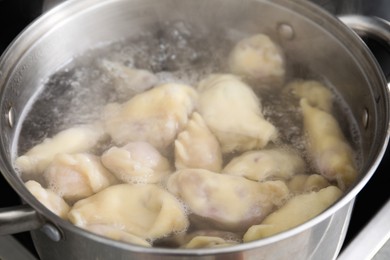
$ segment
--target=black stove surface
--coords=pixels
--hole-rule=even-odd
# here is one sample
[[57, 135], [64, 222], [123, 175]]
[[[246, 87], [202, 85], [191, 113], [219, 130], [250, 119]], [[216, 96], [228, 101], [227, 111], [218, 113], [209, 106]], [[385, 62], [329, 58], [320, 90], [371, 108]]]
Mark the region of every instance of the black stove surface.
[[[390, 168], [390, 149], [388, 149], [379, 167], [374, 175], [368, 183], [357, 196], [352, 215], [349, 227], [344, 245], [347, 245], [378, 211], [390, 198], [389, 176]], [[42, 6], [42, 1], [38, 0], [0, 0], [0, 55], [17, 35], [31, 22], [41, 14]], [[17, 194], [7, 183], [0, 173], [0, 208], [15, 206], [21, 204]], [[383, 49], [380, 43], [368, 39], [366, 42], [376, 56], [382, 67], [388, 79], [390, 79], [390, 52]], [[29, 250], [36, 256], [29, 232], [13, 235], [18, 240]]]

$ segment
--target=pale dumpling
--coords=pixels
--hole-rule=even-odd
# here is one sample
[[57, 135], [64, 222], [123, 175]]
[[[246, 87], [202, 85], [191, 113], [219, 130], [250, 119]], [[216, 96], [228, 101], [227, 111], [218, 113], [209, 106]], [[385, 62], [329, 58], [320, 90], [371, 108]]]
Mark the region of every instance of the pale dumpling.
[[329, 113], [332, 109], [333, 95], [330, 89], [329, 90], [326, 86], [319, 82], [314, 80], [296, 80], [286, 85], [286, 90], [291, 91], [295, 95], [300, 98], [305, 98], [311, 106], [318, 108]]
[[212, 248], [225, 247], [235, 245], [239, 243], [236, 241], [232, 241], [226, 240], [220, 237], [208, 236], [197, 236], [193, 238], [192, 238], [188, 243], [181, 247], [184, 248], [190, 249], [203, 248]]
[[110, 226], [117, 228], [141, 238], [151, 240], [167, 236], [173, 233], [186, 231], [189, 225], [188, 219], [183, 206], [173, 195], [154, 184], [121, 184], [109, 187], [90, 197], [77, 202], [70, 211], [68, 216], [71, 222], [76, 225], [82, 227], [98, 224]]
[[62, 153], [78, 153], [85, 152], [95, 147], [98, 143], [106, 138], [105, 132], [104, 132], [102, 127], [98, 124], [93, 124], [89, 125], [83, 125], [77, 126], [61, 131], [51, 138], [46, 138], [43, 142], [36, 145], [23, 155], [15, 159], [15, 167], [22, 173], [22, 177], [26, 179], [33, 179], [37, 176], [41, 175], [57, 154]]
[[233, 175], [242, 176], [248, 179], [256, 181], [260, 181], [278, 179], [287, 180], [296, 174], [302, 174], [305, 170], [305, 163], [301, 156], [295, 151], [289, 148], [275, 148], [271, 149], [267, 149], [255, 151], [250, 151], [232, 159], [225, 167], [222, 171], [222, 173]]
[[300, 103], [303, 114], [304, 124], [304, 129], [307, 135], [307, 150], [312, 159], [314, 165], [323, 176], [329, 180], [333, 180], [337, 181], [339, 187], [343, 190], [349, 187], [355, 180], [357, 176], [357, 171], [355, 167], [354, 154], [353, 150], [347, 142], [337, 121], [331, 114], [311, 106], [306, 99], [302, 99]]
[[316, 174], [300, 174], [293, 176], [291, 180], [289, 180], [287, 184], [289, 188], [292, 193], [297, 194], [309, 192], [314, 191], [318, 191], [331, 185], [322, 175]]
[[214, 248], [219, 247], [230, 246], [238, 244], [242, 241], [241, 236], [235, 233], [225, 231], [213, 230], [200, 230], [184, 235], [178, 236], [178, 241], [180, 238], [180, 248]]
[[161, 246], [163, 247], [180, 248], [186, 247], [187, 244], [196, 237], [198, 237], [201, 239], [196, 239], [193, 244], [194, 248], [197, 246], [202, 247], [200, 246], [207, 247], [211, 247], [215, 246], [216, 247], [220, 244], [229, 244], [233, 245], [242, 242], [242, 234], [219, 230], [211, 229], [199, 229], [201, 230], [191, 231], [193, 232], [175, 234], [171, 236], [163, 238], [159, 240], [155, 241], [153, 245], [158, 247]]
[[131, 183], [158, 183], [172, 171], [168, 159], [164, 157], [151, 145], [145, 142], [132, 142], [122, 147], [112, 147], [103, 153], [101, 160], [104, 166], [122, 182]]
[[244, 243], [270, 236], [287, 230], [304, 223], [322, 212], [329, 207], [341, 197], [342, 191], [338, 188], [334, 186], [330, 186], [317, 192], [312, 192], [295, 196], [291, 198], [288, 202], [279, 209], [272, 213], [263, 220], [260, 225], [255, 225], [249, 228], [243, 238]]
[[270, 37], [264, 34], [257, 34], [239, 41], [230, 53], [228, 62], [231, 72], [238, 75], [251, 80], [255, 80], [258, 82], [266, 84], [280, 85], [284, 81], [286, 70], [285, 60], [284, 55], [280, 47], [271, 40]]
[[85, 153], [80, 153], [78, 154], [59, 154], [54, 157], [53, 162], [49, 165], [44, 174], [44, 178], [47, 184], [48, 188], [52, 190], [64, 198], [67, 202], [72, 203], [76, 201], [87, 197], [113, 184], [117, 183], [117, 179], [102, 165], [98, 156]]
[[43, 188], [40, 183], [36, 182], [37, 181], [30, 180], [25, 183], [26, 188], [31, 192], [31, 194], [47, 208], [55, 214], [64, 219], [67, 219], [67, 215], [70, 209], [69, 205], [58, 195], [52, 191], [48, 189]]
[[173, 194], [177, 196], [187, 204], [193, 214], [201, 218], [203, 223], [228, 231], [242, 231], [252, 225], [257, 224], [278, 206], [280, 206], [289, 195], [289, 190], [283, 181], [256, 182], [237, 176], [225, 175], [216, 173], [202, 169], [184, 169], [176, 172], [168, 179], [167, 186], [168, 190]]
[[150, 71], [132, 68], [131, 68], [120, 63], [107, 60], [101, 60], [101, 66], [108, 74], [112, 78], [114, 82], [114, 87], [116, 92], [118, 96], [122, 98], [124, 97], [129, 98], [134, 95], [145, 91], [151, 88], [158, 83], [158, 78], [152, 73]]
[[139, 141], [148, 142], [162, 152], [166, 151], [170, 145], [172, 145], [177, 135], [187, 124], [189, 115], [192, 113], [196, 106], [197, 98], [197, 91], [190, 86], [172, 83], [157, 86], [152, 89], [135, 96], [128, 101], [122, 104], [112, 103], [106, 106], [103, 116], [104, 125], [106, 130], [112, 138], [115, 144], [121, 146], [130, 142]]
[[130, 233], [124, 231], [119, 228], [101, 224], [96, 224], [94, 225], [90, 225], [83, 228], [98, 235], [99, 235], [115, 240], [146, 247], [151, 247], [151, 243], [142, 238], [141, 238]]
[[218, 141], [212, 132], [211, 132], [200, 114], [194, 112], [184, 131], [180, 133], [175, 141], [175, 163], [176, 169], [191, 168], [200, 168], [218, 172], [222, 169], [222, 152]]
[[227, 74], [215, 74], [208, 77], [200, 82], [198, 87], [199, 95], [199, 110], [205, 121], [210, 129], [215, 135], [220, 143], [223, 153], [238, 152], [242, 152], [254, 149], [259, 149], [264, 147], [271, 141], [275, 140], [277, 136], [277, 131], [275, 127], [263, 117], [259, 100], [251, 88], [235, 76]]

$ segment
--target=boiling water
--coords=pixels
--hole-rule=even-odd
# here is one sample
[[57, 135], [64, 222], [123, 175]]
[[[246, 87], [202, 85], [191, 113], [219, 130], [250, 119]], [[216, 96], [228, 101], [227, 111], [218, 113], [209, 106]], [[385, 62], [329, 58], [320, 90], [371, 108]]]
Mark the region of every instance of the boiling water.
[[51, 76], [46, 82], [41, 95], [37, 99], [28, 114], [23, 124], [19, 142], [19, 154], [23, 153], [34, 144], [41, 141], [45, 137], [79, 123], [86, 123], [96, 120], [101, 114], [102, 109], [106, 104], [114, 101], [123, 102], [131, 97], [122, 97], [115, 92], [114, 83], [107, 71], [101, 67], [102, 59], [123, 64], [127, 66], [152, 71], [158, 78], [160, 83], [173, 82], [188, 84], [194, 86], [200, 79], [213, 72], [222, 72], [226, 69], [223, 60], [226, 56], [233, 43], [226, 39], [221, 42], [218, 35], [205, 37], [191, 32], [191, 27], [179, 22], [162, 27], [170, 29], [146, 33], [138, 37], [117, 42], [92, 50], [75, 58], [71, 63]]
[[[101, 63], [103, 59], [119, 63], [131, 67], [148, 70], [154, 73], [161, 83], [171, 82], [184, 83], [195, 87], [199, 81], [209, 74], [227, 72], [226, 63], [226, 58], [236, 41], [217, 34], [209, 36], [194, 33], [191, 27], [181, 22], [177, 22], [163, 27], [168, 29], [145, 33], [135, 38], [123, 40], [94, 49], [80, 56], [74, 58], [72, 62], [51, 76], [45, 83], [44, 90], [34, 103], [24, 121], [18, 143], [19, 156], [45, 138], [52, 136], [56, 133], [77, 124], [88, 123], [98, 120], [103, 108], [107, 103], [116, 102], [123, 102], [131, 98], [119, 95], [115, 90], [113, 80], [106, 70], [102, 69]], [[305, 151], [304, 135], [302, 127], [302, 118], [297, 99], [290, 94], [282, 92], [282, 88], [264, 88], [253, 86], [261, 100], [264, 116], [279, 130], [281, 143], [294, 146], [301, 153], [303, 158], [307, 159]], [[338, 101], [334, 108], [343, 113], [337, 113], [339, 121], [348, 121], [348, 128], [343, 129], [348, 139], [355, 148], [359, 147], [359, 137], [346, 105], [341, 102], [343, 98], [337, 97], [337, 92], [333, 89]], [[305, 75], [310, 79], [318, 79], [327, 82], [318, 75], [313, 76], [310, 71], [301, 66], [298, 73], [290, 73], [292, 78], [297, 77], [301, 78]], [[171, 246], [162, 240], [160, 245]], [[225, 161], [229, 160], [234, 155], [226, 156]]]

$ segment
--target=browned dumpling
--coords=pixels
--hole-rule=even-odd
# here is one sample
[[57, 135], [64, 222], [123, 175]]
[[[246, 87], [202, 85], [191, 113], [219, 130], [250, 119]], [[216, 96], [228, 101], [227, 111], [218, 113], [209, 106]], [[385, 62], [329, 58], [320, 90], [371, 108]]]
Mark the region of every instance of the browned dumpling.
[[272, 124], [265, 119], [261, 111], [261, 105], [258, 98], [250, 87], [241, 81], [238, 77], [227, 74], [216, 74], [208, 77], [200, 82], [198, 86], [199, 96], [199, 110], [208, 126], [220, 142], [223, 153], [238, 152], [242, 152], [250, 150], [263, 148], [271, 141], [276, 139], [277, 135], [277, 130]]
[[191, 168], [200, 168], [218, 172], [222, 169], [222, 152], [218, 141], [211, 131], [210, 131], [200, 114], [194, 112], [184, 131], [180, 133], [175, 141], [175, 163], [176, 169]]
[[49, 165], [44, 174], [44, 178], [49, 188], [65, 199], [68, 203], [73, 203], [78, 200], [85, 198], [113, 184], [117, 183], [117, 179], [101, 164], [99, 157], [91, 154], [81, 153], [79, 154], [59, 154], [54, 157], [53, 162]]
[[40, 183], [30, 180], [25, 183], [26, 188], [31, 192], [31, 194], [47, 208], [54, 213], [60, 217], [64, 219], [67, 219], [67, 215], [70, 209], [69, 205], [58, 195], [52, 191], [48, 189], [43, 188]]
[[68, 215], [72, 223], [83, 228], [96, 224], [114, 227], [118, 227], [123, 231], [134, 235], [138, 237], [152, 241], [159, 238], [167, 236], [173, 233], [186, 231], [189, 225], [187, 216], [183, 206], [173, 195], [154, 184], [119, 184], [107, 188], [88, 198], [78, 201], [72, 208]]
[[261, 183], [248, 180], [238, 176], [224, 175], [201, 169], [184, 169], [176, 172], [168, 180], [167, 187], [170, 192], [177, 196], [187, 204], [193, 214], [202, 218], [203, 223], [208, 222], [223, 230], [230, 231], [237, 231], [244, 230], [252, 225], [257, 224], [278, 206], [280, 206], [289, 194], [287, 186], [281, 181], [272, 181]]
[[37, 175], [41, 175], [57, 154], [62, 153], [77, 153], [86, 152], [97, 145], [101, 141], [106, 138], [106, 136], [101, 126], [97, 124], [93, 124], [89, 125], [85, 125], [75, 126], [60, 132], [51, 138], [46, 138], [43, 142], [36, 145], [23, 155], [19, 157], [15, 160], [15, 167], [21, 172], [23, 177], [27, 179], [34, 179]]
[[280, 47], [275, 44], [270, 38], [270, 37], [264, 34], [257, 34], [244, 39], [238, 42], [230, 54], [229, 59], [229, 67], [232, 73], [236, 74], [245, 78], [266, 84], [279, 85], [284, 82], [285, 74], [285, 62], [284, 55]]
[[145, 142], [132, 142], [122, 147], [112, 147], [103, 153], [101, 160], [104, 166], [114, 175], [120, 180], [127, 183], [156, 183], [161, 182], [161, 180], [171, 172], [171, 168], [168, 159], [164, 157], [151, 145]]
[[299, 225], [318, 215], [330, 206], [340, 198], [343, 192], [338, 188], [334, 186], [330, 186], [317, 192], [312, 192], [295, 196], [291, 198], [288, 202], [279, 209], [272, 213], [263, 220], [261, 224], [250, 227], [243, 237], [243, 241], [247, 242], [263, 238], [282, 232]]
[[232, 159], [224, 168], [222, 172], [228, 174], [242, 176], [248, 179], [256, 181], [260, 181], [276, 179], [289, 180], [293, 175], [305, 173], [305, 162], [297, 152], [288, 148], [274, 148], [272, 149], [267, 149], [256, 151], [250, 151]]
[[354, 154], [353, 150], [345, 139], [344, 135], [336, 119], [330, 114], [310, 105], [306, 99], [302, 99], [300, 103], [302, 108], [304, 123], [304, 129], [307, 134], [307, 150], [313, 161], [314, 165], [322, 175], [328, 179], [337, 181], [339, 187], [344, 190], [352, 184], [357, 177], [357, 171], [355, 167]]
[[102, 68], [107, 72], [109, 76], [113, 79], [115, 91], [118, 96], [123, 97], [129, 98], [134, 95], [138, 94], [151, 88], [158, 83], [158, 78], [152, 73], [146, 70], [137, 69], [128, 67], [118, 62], [109, 61], [104, 59], [100, 63]]
[[121, 146], [130, 142], [139, 141], [147, 142], [154, 146], [161, 152], [165, 151], [174, 141], [177, 135], [187, 124], [189, 115], [192, 113], [196, 106], [197, 98], [197, 92], [191, 87], [186, 85], [171, 83], [157, 86], [152, 89], [135, 96], [128, 101], [122, 104], [113, 103], [106, 106], [103, 116], [104, 125], [106, 130], [112, 138], [115, 144]]
[[314, 80], [295, 80], [287, 85], [286, 88], [287, 91], [291, 91], [295, 95], [300, 98], [305, 98], [311, 106], [318, 108], [324, 111], [329, 112], [332, 110], [333, 96], [332, 92], [326, 86], [319, 82]]

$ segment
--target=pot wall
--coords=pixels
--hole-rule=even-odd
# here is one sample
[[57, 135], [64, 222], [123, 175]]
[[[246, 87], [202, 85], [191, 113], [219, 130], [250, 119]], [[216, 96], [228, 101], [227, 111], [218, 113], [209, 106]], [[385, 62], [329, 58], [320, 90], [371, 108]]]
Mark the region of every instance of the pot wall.
[[[43, 232], [38, 230], [31, 233], [34, 241], [35, 246], [42, 260], [65, 259], [78, 259], [82, 260], [87, 259], [118, 259], [116, 260], [135, 259], [184, 260], [190, 259], [219, 260], [263, 260], [270, 259], [274, 260], [293, 259], [302, 259], [325, 260], [336, 259], [344, 239], [350, 216], [353, 204], [353, 200], [332, 215], [310, 228], [305, 229], [297, 234], [278, 240], [274, 242], [272, 238], [265, 241], [260, 241], [259, 246], [252, 246], [246, 249], [245, 244], [241, 245], [243, 249], [237, 252], [229, 252], [214, 254], [212, 250], [205, 250], [198, 256], [195, 250], [175, 250], [176, 254], [166, 252], [170, 250], [164, 250], [151, 252], [149, 249], [133, 247], [130, 251], [128, 245], [121, 246], [116, 245], [114, 250], [112, 242], [103, 238], [97, 239], [92, 237], [90, 238], [62, 228], [62, 241], [56, 242], [51, 239]], [[103, 244], [100, 240], [104, 240]]]

